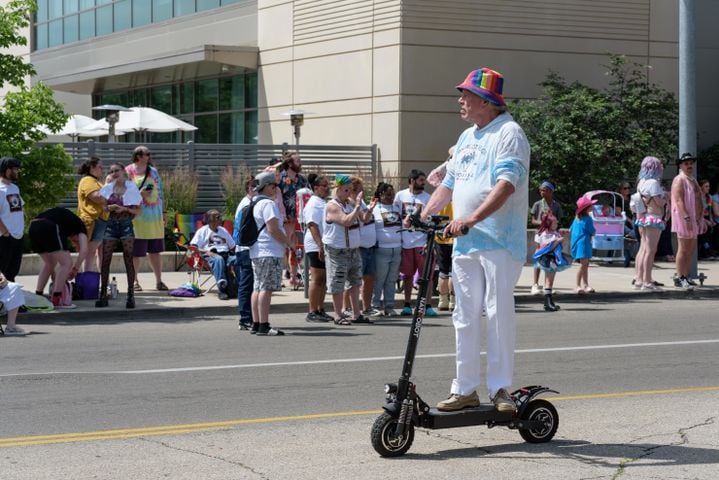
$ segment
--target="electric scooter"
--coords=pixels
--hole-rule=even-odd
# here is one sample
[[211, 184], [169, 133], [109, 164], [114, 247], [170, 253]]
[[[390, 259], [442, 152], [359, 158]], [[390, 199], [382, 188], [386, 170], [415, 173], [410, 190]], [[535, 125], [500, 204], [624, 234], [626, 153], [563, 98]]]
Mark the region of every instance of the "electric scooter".
[[372, 447], [383, 457], [396, 457], [405, 454], [413, 443], [415, 427], [430, 429], [439, 429], [483, 425], [489, 428], [500, 426], [518, 430], [522, 438], [529, 443], [542, 443], [550, 441], [557, 431], [559, 420], [555, 407], [549, 401], [535, 398], [545, 392], [560, 393], [554, 390], [536, 385], [520, 388], [510, 394], [517, 407], [517, 412], [498, 412], [493, 404], [483, 404], [477, 407], [448, 412], [440, 411], [424, 402], [416, 392], [416, 385], [410, 380], [425, 311], [430, 271], [434, 255], [435, 235], [446, 227], [449, 217], [443, 216], [432, 216], [424, 222], [417, 216], [412, 216], [410, 230], [425, 232], [427, 236], [427, 250], [422, 277], [419, 281], [418, 297], [414, 311], [401, 375], [398, 382], [385, 385], [386, 403], [383, 408], [384, 412], [375, 420], [371, 433]]

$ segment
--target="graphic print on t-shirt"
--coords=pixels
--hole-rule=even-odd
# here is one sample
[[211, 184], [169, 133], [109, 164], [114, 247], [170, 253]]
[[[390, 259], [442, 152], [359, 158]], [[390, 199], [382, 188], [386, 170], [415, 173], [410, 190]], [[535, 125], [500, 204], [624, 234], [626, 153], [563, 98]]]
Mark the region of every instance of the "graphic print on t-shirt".
[[224, 237], [216, 233], [212, 233], [210, 236], [209, 240], [209, 244], [212, 246], [226, 245], [227, 243]]
[[9, 212], [18, 212], [22, 211], [22, 202], [19, 194], [12, 193], [14, 194], [7, 194], [6, 197], [9, 207]]
[[421, 214], [422, 209], [423, 205], [422, 203], [412, 202], [402, 202], [402, 209], [404, 216], [417, 214]]
[[401, 226], [401, 218], [399, 213], [394, 211], [388, 211], [384, 212], [381, 212], [381, 216], [383, 221], [384, 228], [388, 227]]

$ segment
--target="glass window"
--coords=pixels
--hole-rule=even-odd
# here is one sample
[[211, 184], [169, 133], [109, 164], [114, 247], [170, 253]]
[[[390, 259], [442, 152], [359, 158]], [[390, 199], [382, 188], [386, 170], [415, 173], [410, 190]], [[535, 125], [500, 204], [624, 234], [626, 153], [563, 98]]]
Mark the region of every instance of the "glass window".
[[113, 0], [96, 0], [96, 4], [99, 5], [108, 4], [113, 2]]
[[80, 0], [80, 9], [83, 10], [94, 7], [95, 5], [95, 0]]
[[61, 1], [57, 0], [50, 0], [48, 4], [48, 19], [53, 19], [57, 18], [62, 17], [63, 13], [62, 9], [63, 5]]
[[[118, 105], [123, 106], [127, 105], [128, 96], [127, 92], [106, 92], [99, 96], [99, 101], [98, 105]], [[104, 115], [104, 114], [100, 116], [101, 119]]]
[[46, 21], [48, 18], [48, 0], [38, 0], [37, 4], [36, 21], [39, 22]]
[[241, 0], [221, 0], [221, 5], [225, 6], [226, 5], [235, 4], [233, 3], [237, 3]]
[[38, 24], [35, 29], [35, 49], [41, 49], [48, 48], [48, 26], [46, 22], [42, 24]]
[[79, 17], [77, 14], [75, 15], [68, 16], [63, 19], [64, 43], [74, 42], [79, 40]]
[[245, 104], [244, 95], [244, 80], [245, 76], [238, 76], [222, 78], [219, 81], [219, 110], [233, 110], [244, 109]]
[[146, 0], [132, 0], [132, 23], [133, 27], [137, 27], [149, 24], [152, 20], [151, 16], [152, 12], [152, 5]]
[[82, 40], [96, 36], [95, 35], [95, 11], [93, 10], [80, 13], [80, 40]]
[[96, 8], [96, 34], [97, 36], [109, 34], [113, 32], [113, 18], [112, 5], [107, 5], [107, 6]]
[[245, 76], [245, 108], [258, 108], [257, 99], [257, 93], [258, 87], [257, 74], [253, 73]]
[[153, 18], [153, 22], [157, 22], [165, 20], [172, 18], [173, 14], [173, 9], [172, 0], [152, 0], [152, 5], [153, 7], [152, 12]]
[[190, 113], [194, 112], [194, 82], [188, 82], [180, 84], [179, 89], [179, 113]]
[[64, 14], [66, 15], [77, 12], [78, 10], [78, 0], [64, 0]]
[[237, 112], [235, 113], [229, 113], [219, 114], [219, 136], [218, 143], [244, 143], [244, 112]]
[[150, 89], [150, 102], [149, 106], [167, 113], [170, 113], [172, 108], [172, 87], [169, 85], [164, 86], [154, 87]]
[[114, 32], [125, 30], [131, 28], [132, 24], [132, 9], [131, 0], [119, 0], [114, 3]]
[[195, 100], [195, 112], [208, 112], [217, 110], [218, 103], [217, 99], [218, 93], [218, 83], [217, 79], [212, 79], [208, 80], [196, 81]]
[[199, 115], [195, 117], [195, 125], [198, 129], [195, 133], [195, 138], [197, 143], [217, 143], [217, 114], [212, 114], [208, 115]]
[[245, 118], [244, 143], [253, 144], [258, 144], [258, 114], [257, 110], [253, 110], [245, 112]]
[[179, 16], [187, 14], [195, 13], [195, 0], [174, 0], [174, 16]]
[[197, 11], [209, 10], [210, 9], [216, 8], [220, 6], [220, 0], [197, 0]]
[[129, 101], [128, 105], [133, 106], [144, 106], [142, 107], [148, 106], [147, 93], [147, 89], [138, 89], [130, 92], [129, 98], [130, 102]]
[[61, 19], [55, 20], [48, 23], [49, 37], [48, 46], [51, 47], [57, 46], [62, 44], [63, 40], [63, 23]]

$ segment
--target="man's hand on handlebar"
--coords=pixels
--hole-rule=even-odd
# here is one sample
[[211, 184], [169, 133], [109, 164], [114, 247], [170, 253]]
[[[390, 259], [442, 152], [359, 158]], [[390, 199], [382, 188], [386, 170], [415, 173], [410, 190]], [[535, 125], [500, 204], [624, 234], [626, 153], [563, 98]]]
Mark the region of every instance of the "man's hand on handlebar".
[[443, 237], [456, 237], [466, 235], [469, 231], [472, 225], [465, 219], [456, 219], [447, 224], [443, 232]]

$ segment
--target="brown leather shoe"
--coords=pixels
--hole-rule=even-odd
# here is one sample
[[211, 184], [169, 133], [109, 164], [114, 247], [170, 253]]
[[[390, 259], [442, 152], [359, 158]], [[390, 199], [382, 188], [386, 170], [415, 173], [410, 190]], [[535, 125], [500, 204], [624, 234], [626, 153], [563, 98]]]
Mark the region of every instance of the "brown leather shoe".
[[505, 388], [500, 388], [496, 393], [492, 400], [498, 412], [516, 412], [517, 408], [515, 403]]
[[439, 402], [436, 407], [439, 411], [455, 411], [471, 407], [478, 407], [480, 403], [477, 393], [475, 391], [470, 394], [465, 396], [453, 393], [445, 400]]

